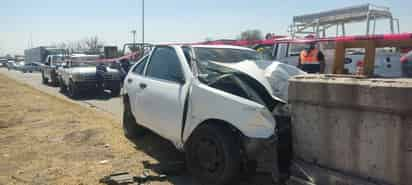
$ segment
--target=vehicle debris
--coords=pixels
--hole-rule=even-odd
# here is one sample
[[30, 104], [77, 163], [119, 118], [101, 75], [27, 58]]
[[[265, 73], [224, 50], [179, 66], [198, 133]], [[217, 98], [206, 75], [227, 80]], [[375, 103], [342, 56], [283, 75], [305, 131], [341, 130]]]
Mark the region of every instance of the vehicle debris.
[[98, 164], [105, 164], [109, 163], [109, 160], [103, 160], [98, 162], [100, 163]]
[[128, 172], [115, 173], [105, 177], [100, 180], [100, 183], [102, 183], [110, 185], [129, 185], [127, 184], [143, 185], [152, 182], [162, 182], [166, 180], [167, 176], [163, 174], [157, 175], [151, 175], [149, 171], [145, 170], [142, 174], [138, 176], [134, 176], [132, 175]]
[[159, 174], [164, 174], [170, 176], [178, 176], [182, 174], [186, 169], [185, 162], [183, 161], [169, 162], [165, 164], [164, 163], [160, 164], [153, 164], [148, 161], [143, 161], [142, 163], [145, 169], [149, 169]]

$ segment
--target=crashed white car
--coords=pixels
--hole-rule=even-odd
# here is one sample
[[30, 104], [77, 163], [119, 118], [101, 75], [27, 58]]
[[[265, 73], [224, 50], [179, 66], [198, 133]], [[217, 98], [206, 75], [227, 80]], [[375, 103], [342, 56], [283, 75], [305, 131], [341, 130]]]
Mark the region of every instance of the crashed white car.
[[243, 169], [255, 166], [257, 156], [261, 153], [263, 147], [272, 144], [274, 140], [279, 140], [279, 134], [275, 131], [280, 129], [281, 122], [288, 120], [288, 112], [286, 104], [288, 77], [304, 73], [298, 69], [285, 64], [261, 61], [258, 53], [250, 49], [232, 46], [210, 46], [198, 45], [186, 46], [164, 45], [156, 46], [150, 54], [144, 57], [132, 67], [125, 79], [123, 97], [124, 104], [123, 125], [125, 135], [130, 138], [141, 135], [147, 128], [170, 141], [180, 150], [185, 152], [189, 171], [200, 181], [204, 184], [231, 184]]

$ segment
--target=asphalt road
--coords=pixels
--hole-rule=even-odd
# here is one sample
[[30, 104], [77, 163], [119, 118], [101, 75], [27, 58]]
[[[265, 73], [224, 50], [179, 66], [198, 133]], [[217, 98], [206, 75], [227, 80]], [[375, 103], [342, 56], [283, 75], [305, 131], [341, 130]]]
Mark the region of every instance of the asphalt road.
[[81, 105], [90, 107], [95, 108], [101, 111], [107, 112], [115, 116], [116, 118], [121, 119], [123, 109], [121, 99], [120, 97], [113, 97], [108, 93], [99, 94], [94, 92], [92, 92], [85, 96], [77, 100], [70, 99], [70, 98], [63, 94], [59, 92], [59, 87], [55, 87], [48, 85], [42, 84], [41, 79], [41, 74], [37, 72], [38, 73], [23, 73], [19, 71], [11, 70], [9, 71], [5, 68], [0, 68], [0, 73], [5, 75], [20, 82], [27, 84], [34, 88], [52, 95], [64, 98], [70, 101], [75, 102]]

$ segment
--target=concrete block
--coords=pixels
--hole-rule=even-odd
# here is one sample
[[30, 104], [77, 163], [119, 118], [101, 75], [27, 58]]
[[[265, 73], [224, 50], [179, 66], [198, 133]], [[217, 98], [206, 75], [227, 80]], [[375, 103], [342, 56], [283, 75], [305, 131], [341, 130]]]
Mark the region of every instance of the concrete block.
[[412, 79], [365, 79], [319, 75], [309, 75], [294, 78], [290, 80], [289, 97], [292, 113], [292, 126], [294, 154], [295, 158], [311, 164], [323, 166], [344, 173], [354, 174], [360, 177], [373, 179], [390, 184], [406, 185], [412, 183]]

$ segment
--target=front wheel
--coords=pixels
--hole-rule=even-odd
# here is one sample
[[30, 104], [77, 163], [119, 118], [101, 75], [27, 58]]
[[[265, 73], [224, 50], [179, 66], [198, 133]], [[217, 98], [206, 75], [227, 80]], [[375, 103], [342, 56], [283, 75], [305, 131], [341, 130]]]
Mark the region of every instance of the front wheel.
[[44, 76], [44, 72], [42, 72], [42, 82], [43, 84], [47, 84], [48, 83], [48, 79]]
[[78, 98], [79, 94], [79, 92], [78, 88], [74, 82], [70, 80], [68, 88], [70, 89], [68, 89], [69, 93], [68, 91], [70, 97], [74, 99]]
[[143, 127], [137, 124], [137, 123], [134, 116], [133, 115], [131, 110], [130, 103], [127, 97], [124, 97], [124, 102], [123, 121], [123, 127], [124, 133], [127, 138], [132, 139], [136, 138], [136, 137], [144, 135], [147, 130]]
[[238, 138], [231, 130], [221, 126], [215, 125], [204, 125], [197, 129], [190, 138], [186, 146], [186, 160], [188, 168], [192, 175], [203, 184], [214, 185], [221, 185], [236, 184], [236, 177], [237, 179], [240, 172], [241, 161], [240, 144]]

